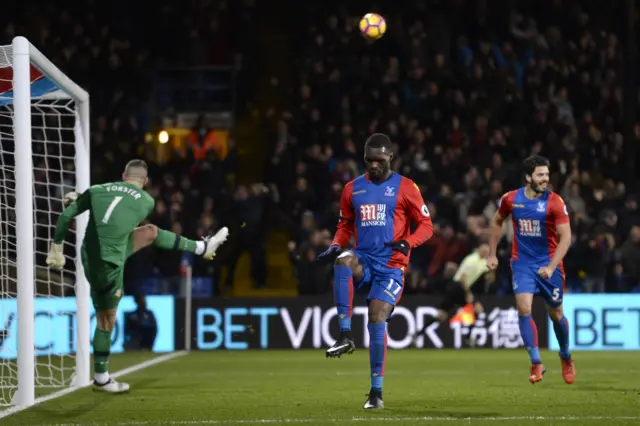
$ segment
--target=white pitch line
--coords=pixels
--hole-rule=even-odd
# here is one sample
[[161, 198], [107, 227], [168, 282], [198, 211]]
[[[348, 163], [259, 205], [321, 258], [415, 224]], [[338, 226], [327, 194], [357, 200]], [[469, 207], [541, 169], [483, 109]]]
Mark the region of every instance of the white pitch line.
[[[0, 419], [7, 417], [25, 410], [37, 405], [66, 395], [76, 391], [77, 390], [91, 386], [92, 382], [85, 385], [66, 388], [48, 395], [36, 398], [33, 405], [29, 406], [15, 406], [3, 411], [0, 411]], [[183, 351], [179, 351], [160, 356], [143, 362], [110, 374], [111, 377], [116, 378], [139, 371], [163, 362], [186, 355], [189, 352]]]
[[[325, 378], [332, 375], [341, 376], [362, 376], [363, 372], [353, 371], [336, 371], [332, 372], [320, 371], [286, 371], [276, 372], [257, 370], [244, 369], [241, 371], [214, 371], [198, 372], [197, 376], [200, 378], [205, 377], [226, 377], [230, 375], [234, 377], [243, 376], [269, 376], [267, 377], [300, 376], [321, 377]], [[468, 371], [460, 370], [423, 370], [415, 372], [403, 371], [393, 371], [393, 376], [409, 376], [413, 377], [418, 376], [438, 376], [469, 375]], [[588, 375], [605, 374], [615, 374], [636, 375], [640, 374], [640, 370], [621, 370], [599, 369], [590, 369], [580, 374]], [[474, 374], [481, 375], [510, 375], [522, 373], [522, 370], [502, 370], [492, 371], [491, 370], [474, 372]], [[173, 377], [184, 376], [184, 372], [165, 372], [163, 377]], [[547, 374], [556, 374], [562, 371], [559, 369], [547, 368]]]
[[640, 416], [515, 416], [481, 417], [456, 417], [434, 416], [427, 416], [423, 417], [361, 417], [325, 419], [286, 418], [272, 419], [203, 420], [147, 421], [134, 421], [110, 423], [72, 423], [47, 425], [51, 426], [135, 426], [158, 425], [173, 425], [180, 426], [205, 425], [262, 424], [288, 424], [325, 423], [394, 422], [425, 422], [462, 421], [470, 422], [475, 421], [498, 422], [527, 421], [604, 421], [623, 420], [636, 421], [640, 420]]

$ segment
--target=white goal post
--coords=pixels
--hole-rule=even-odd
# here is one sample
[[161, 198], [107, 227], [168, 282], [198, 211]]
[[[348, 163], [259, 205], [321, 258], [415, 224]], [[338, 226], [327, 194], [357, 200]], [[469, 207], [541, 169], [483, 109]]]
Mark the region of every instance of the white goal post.
[[[62, 194], [67, 190], [85, 191], [90, 185], [89, 131], [89, 94], [63, 73], [24, 37], [15, 37], [11, 45], [0, 46], [0, 330], [0, 405], [30, 406], [35, 402], [36, 388], [81, 387], [90, 383], [90, 295], [80, 260], [80, 246], [88, 221], [87, 212], [79, 216], [75, 223], [75, 242], [65, 249], [65, 253], [75, 253], [75, 262], [66, 262], [71, 268], [60, 273], [49, 271], [43, 261], [52, 238], [56, 220], [62, 208]], [[55, 342], [63, 337], [69, 346], [61, 349]], [[74, 306], [66, 309], [72, 301]]]

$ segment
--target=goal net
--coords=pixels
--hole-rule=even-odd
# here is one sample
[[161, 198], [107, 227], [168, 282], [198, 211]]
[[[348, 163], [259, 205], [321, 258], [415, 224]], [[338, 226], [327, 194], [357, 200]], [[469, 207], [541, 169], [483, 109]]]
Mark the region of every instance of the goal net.
[[25, 39], [18, 36], [10, 46], [0, 46], [0, 405], [32, 405], [34, 397], [47, 393], [52, 389], [87, 384], [89, 380], [89, 305], [87, 284], [77, 261], [76, 249], [87, 221], [79, 218], [64, 245], [67, 263], [63, 271], [53, 271], [46, 267], [45, 261], [57, 219], [63, 208], [62, 200], [65, 193], [76, 190], [81, 191], [88, 187], [88, 95], [64, 75]]

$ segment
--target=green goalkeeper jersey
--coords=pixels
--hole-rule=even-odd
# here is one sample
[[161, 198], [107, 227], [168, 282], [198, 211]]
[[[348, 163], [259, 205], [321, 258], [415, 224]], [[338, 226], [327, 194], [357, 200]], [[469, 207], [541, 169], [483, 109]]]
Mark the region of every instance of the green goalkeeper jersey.
[[83, 193], [63, 211], [57, 222], [54, 237], [54, 243], [58, 244], [62, 243], [72, 220], [76, 216], [88, 210], [90, 215], [86, 233], [83, 240], [83, 248], [92, 261], [100, 260], [116, 267], [123, 267], [129, 252], [129, 238], [133, 230], [151, 213], [155, 206], [155, 201], [148, 193], [137, 186], [126, 182], [116, 182], [97, 185], [91, 187]]

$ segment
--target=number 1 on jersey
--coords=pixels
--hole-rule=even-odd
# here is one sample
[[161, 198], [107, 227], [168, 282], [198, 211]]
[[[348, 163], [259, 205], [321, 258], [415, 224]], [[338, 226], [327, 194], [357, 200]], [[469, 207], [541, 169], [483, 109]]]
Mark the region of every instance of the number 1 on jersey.
[[103, 217], [102, 221], [105, 225], [106, 224], [108, 223], [109, 219], [117, 205], [123, 198], [122, 196], [116, 196], [110, 204]]

